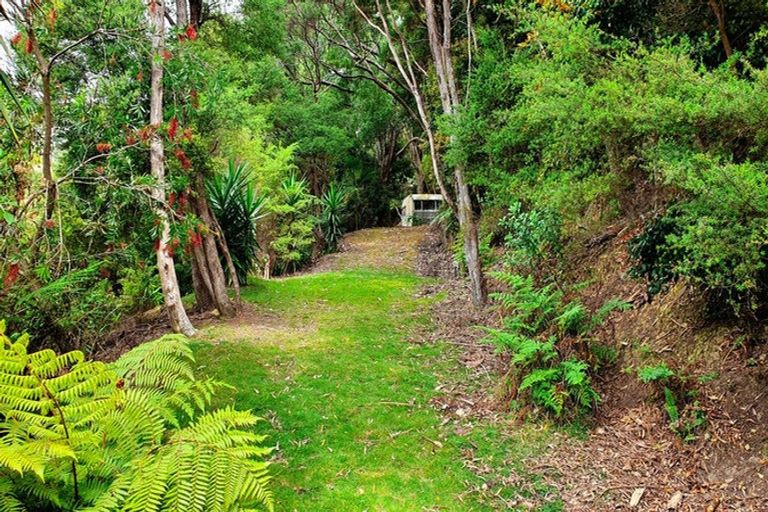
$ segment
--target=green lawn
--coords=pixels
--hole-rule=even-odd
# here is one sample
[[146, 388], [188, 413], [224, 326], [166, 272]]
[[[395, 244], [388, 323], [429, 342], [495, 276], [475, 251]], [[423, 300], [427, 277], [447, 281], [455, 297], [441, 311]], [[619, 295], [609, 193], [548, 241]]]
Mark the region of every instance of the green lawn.
[[462, 451], [471, 447], [501, 464], [507, 452], [514, 451], [517, 459], [536, 445], [528, 439], [491, 435], [481, 428], [464, 438], [441, 426], [442, 418], [428, 403], [438, 382], [435, 376], [461, 372], [443, 344], [416, 345], [406, 339], [417, 324], [428, 325], [428, 299], [414, 297], [421, 280], [409, 274], [362, 270], [316, 274], [258, 283], [243, 290], [244, 299], [256, 305], [259, 313], [249, 322], [219, 325], [206, 329], [207, 342], [195, 345], [202, 372], [231, 384], [238, 390], [222, 397], [269, 420], [261, 427], [277, 448], [273, 468], [278, 511], [461, 511], [497, 509], [476, 491], [483, 482], [462, 464]]

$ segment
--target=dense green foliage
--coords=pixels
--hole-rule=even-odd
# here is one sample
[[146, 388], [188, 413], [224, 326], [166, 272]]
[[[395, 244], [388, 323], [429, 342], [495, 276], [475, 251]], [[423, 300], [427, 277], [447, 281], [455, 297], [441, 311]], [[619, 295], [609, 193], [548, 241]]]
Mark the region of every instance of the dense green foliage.
[[155, 511], [272, 509], [272, 497], [268, 487], [267, 465], [263, 459], [271, 450], [261, 446], [264, 438], [251, 430], [260, 418], [229, 408], [211, 410], [210, 405], [214, 392], [223, 385], [209, 379], [197, 380], [193, 374], [194, 358], [185, 338], [172, 335], [141, 345], [111, 364], [87, 361], [79, 350], [58, 355], [49, 349], [33, 352], [28, 350], [28, 335], [11, 338], [4, 334], [5, 324], [0, 322], [0, 472], [3, 484], [0, 499], [3, 510], [90, 510], [94, 511], [151, 510]]
[[[0, 75], [0, 314], [15, 331], [29, 331], [34, 342], [4, 336], [0, 375], [0, 465], [6, 506], [70, 509], [228, 509], [270, 504], [260, 438], [249, 430], [256, 418], [230, 409], [209, 410], [215, 383], [193, 379], [190, 349], [176, 337], [139, 347], [113, 365], [86, 361], [85, 355], [126, 318], [163, 305], [168, 312], [191, 304], [210, 311], [234, 283], [299, 272], [325, 253], [343, 249], [342, 236], [352, 229], [395, 224], [404, 195], [452, 191], [436, 222], [459, 271], [469, 271], [475, 303], [483, 303], [483, 270], [498, 270], [489, 283], [503, 320], [487, 336], [510, 364], [503, 385], [513, 407], [539, 409], [559, 419], [579, 418], [599, 404], [598, 374], [611, 356], [611, 318], [631, 305], [611, 297], [637, 286], [628, 299], [638, 306], [667, 299], [670, 288], [706, 299], [707, 311], [691, 312], [698, 322], [727, 321], [762, 340], [768, 304], [768, 5], [760, 0], [511, 0], [437, 3], [435, 19], [431, 3], [269, 0], [164, 2], [133, 0], [18, 0], [0, 8], [0, 21], [9, 28]], [[654, 391], [676, 433], [691, 440], [705, 421], [694, 391], [679, 373], [655, 361], [637, 373]], [[389, 356], [398, 345], [374, 346], [383, 305], [356, 315], [367, 366]], [[384, 305], [393, 305], [392, 284], [410, 285], [397, 276], [377, 277]], [[593, 291], [591, 281], [622, 279], [620, 291]], [[159, 7], [167, 8], [165, 28], [150, 25]], [[332, 369], [338, 379], [353, 358], [347, 353]], [[313, 416], [330, 400], [325, 396], [311, 402]], [[194, 8], [188, 20], [175, 10], [182, 4]], [[221, 317], [235, 315], [235, 307], [216, 306]], [[442, 44], [432, 27], [446, 23]], [[388, 396], [368, 389], [366, 395], [385, 402]], [[353, 289], [354, 274], [336, 277]], [[359, 498], [362, 507], [377, 508], [381, 503]], [[357, 410], [371, 405], [345, 397]], [[211, 442], [198, 450], [193, 435]], [[422, 374], [414, 387], [430, 384]]]
[[488, 341], [502, 351], [510, 354], [509, 388], [513, 400], [528, 401], [559, 417], [572, 418], [590, 410], [599, 402], [599, 396], [592, 386], [591, 377], [594, 370], [602, 363], [592, 352], [590, 335], [605, 322], [613, 311], [627, 309], [628, 305], [620, 300], [608, 301], [592, 314], [579, 301], [563, 302], [563, 292], [551, 284], [537, 288], [531, 275], [526, 277], [508, 272], [499, 272], [493, 276], [505, 285], [505, 291], [492, 294], [492, 298], [499, 304], [505, 314], [503, 329], [489, 329]]

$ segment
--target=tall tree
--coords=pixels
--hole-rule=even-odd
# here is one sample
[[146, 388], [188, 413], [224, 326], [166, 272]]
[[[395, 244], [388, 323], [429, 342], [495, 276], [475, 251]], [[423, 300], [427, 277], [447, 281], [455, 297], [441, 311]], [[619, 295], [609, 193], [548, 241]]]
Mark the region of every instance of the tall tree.
[[159, 237], [156, 249], [157, 264], [167, 313], [173, 330], [189, 336], [195, 335], [196, 331], [188, 317], [181, 299], [172, 251], [169, 247], [170, 237], [170, 220], [166, 206], [165, 188], [166, 184], [164, 154], [164, 144], [159, 129], [163, 121], [163, 57], [165, 49], [165, 9], [161, 0], [150, 0], [149, 9], [151, 24], [151, 80], [150, 125], [153, 129], [150, 144], [150, 162], [152, 175], [155, 181], [152, 190], [152, 196], [155, 202], [155, 213], [160, 222]]
[[[457, 216], [463, 240], [465, 261], [470, 279], [472, 299], [476, 305], [483, 304], [487, 298], [485, 282], [480, 259], [477, 220], [473, 212], [472, 199], [463, 166], [453, 165], [454, 194], [449, 193], [443, 174], [442, 160], [438, 147], [436, 129], [432, 120], [436, 115], [430, 111], [423, 89], [424, 85], [418, 74], [426, 74], [425, 67], [415, 60], [416, 55], [399, 27], [398, 15], [389, 2], [383, 3], [379, 0], [375, 0], [376, 12], [371, 15], [355, 2], [356, 11], [384, 38], [392, 60], [415, 103], [418, 119], [427, 137], [433, 170], [440, 191]], [[443, 116], [453, 116], [461, 104], [451, 52], [451, 48], [454, 43], [451, 31], [453, 21], [450, 0], [443, 0], [440, 16], [433, 0], [424, 0], [423, 4], [430, 54], [437, 81]], [[467, 16], [469, 37], [471, 37], [471, 18]]]

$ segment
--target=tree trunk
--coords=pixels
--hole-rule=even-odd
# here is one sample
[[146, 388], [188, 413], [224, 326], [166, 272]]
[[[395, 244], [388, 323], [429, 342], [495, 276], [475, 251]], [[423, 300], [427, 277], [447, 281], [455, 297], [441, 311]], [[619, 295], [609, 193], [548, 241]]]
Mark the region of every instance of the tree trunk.
[[151, 87], [150, 124], [154, 129], [150, 144], [150, 158], [151, 170], [155, 183], [152, 189], [152, 197], [154, 201], [155, 212], [160, 222], [160, 236], [157, 246], [156, 255], [159, 275], [166, 309], [173, 330], [192, 337], [196, 332], [187, 315], [182, 302], [173, 259], [168, 247], [170, 236], [170, 223], [168, 213], [165, 207], [165, 186], [164, 147], [159, 128], [163, 120], [163, 80], [162, 53], [164, 46], [164, 8], [161, 2], [150, 3], [150, 17], [153, 24], [151, 66]]
[[189, 23], [198, 29], [202, 22], [203, 8], [202, 0], [189, 0]]
[[201, 246], [193, 246], [191, 254], [191, 272], [196, 306], [199, 311], [210, 311], [217, 308], [211, 292], [212, 288], [208, 274], [201, 271], [199, 261], [205, 261]]
[[227, 264], [228, 271], [230, 275], [230, 279], [232, 287], [235, 293], [236, 302], [239, 306], [241, 302], [240, 284], [236, 269], [228, 247], [228, 243], [219, 223], [215, 216], [212, 216], [217, 234], [217, 238], [221, 250]]
[[42, 71], [42, 84], [44, 120], [44, 132], [42, 162], [42, 171], [46, 192], [45, 221], [52, 219], [54, 213], [57, 196], [57, 187], [52, 175], [52, 148], [53, 124], [52, 101], [50, 72], [46, 65], [46, 69]]
[[716, 18], [721, 41], [726, 57], [730, 58], [733, 52], [731, 42], [726, 30], [725, 15], [725, 8], [721, 0], [708, 0], [708, 3]]
[[[450, 0], [442, 0], [442, 27], [438, 27], [437, 14], [433, 0], [425, 0], [426, 20], [429, 44], [435, 67], [439, 92], [444, 115], [453, 116], [460, 104], [451, 55], [451, 23]], [[479, 252], [479, 241], [477, 221], [473, 213], [471, 196], [462, 165], [457, 165], [454, 169], [457, 208], [456, 212], [463, 238], [465, 261], [470, 280], [473, 303], [479, 305], [484, 304], [487, 298], [486, 289]], [[455, 142], [452, 137], [451, 143]]]
[[206, 198], [203, 177], [199, 172], [194, 181], [195, 194], [192, 202], [195, 213], [202, 223], [207, 227], [208, 231], [202, 234], [200, 243], [193, 246], [193, 254], [198, 277], [195, 281], [195, 292], [197, 298], [199, 293], [198, 306], [204, 309], [209, 309], [212, 304], [223, 317], [232, 317], [235, 313], [235, 309], [227, 293], [225, 276], [217, 248], [215, 236], [215, 223]]
[[183, 30], [183, 28], [190, 24], [189, 10], [187, 0], [176, 0], [176, 4], [177, 26]]
[[454, 169], [459, 207], [458, 218], [463, 238], [465, 260], [470, 281], [472, 298], [474, 305], [481, 305], [485, 303], [487, 298], [487, 293], [480, 255], [479, 246], [479, 237], [477, 221], [473, 212], [469, 188], [464, 180], [463, 169], [459, 165]]

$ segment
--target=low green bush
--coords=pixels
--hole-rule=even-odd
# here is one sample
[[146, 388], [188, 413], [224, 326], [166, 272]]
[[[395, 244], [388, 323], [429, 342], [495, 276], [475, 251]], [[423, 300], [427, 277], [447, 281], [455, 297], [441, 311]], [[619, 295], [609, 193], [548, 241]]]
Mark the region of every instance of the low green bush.
[[[592, 374], [602, 365], [607, 364], [611, 356], [608, 349], [601, 345], [596, 355], [590, 352], [591, 333], [606, 321], [610, 313], [617, 310], [626, 310], [630, 305], [620, 300], [609, 300], [593, 314], [579, 301], [563, 302], [563, 292], [552, 284], [541, 287], [535, 285], [533, 277], [506, 272], [497, 272], [492, 275], [506, 286], [506, 290], [492, 294], [492, 298], [500, 305], [505, 315], [502, 329], [488, 329], [488, 342], [510, 356], [509, 385], [516, 399], [527, 401], [558, 418], [573, 418], [584, 414], [597, 405], [600, 397], [592, 385]], [[573, 345], [583, 347], [579, 354], [558, 348], [559, 341], [566, 337], [575, 338]]]
[[706, 425], [706, 413], [697, 399], [698, 392], [687, 384], [687, 379], [671, 369], [663, 362], [658, 364], [640, 367], [637, 371], [638, 378], [644, 383], [653, 385], [663, 400], [663, 406], [669, 422], [669, 428], [687, 442], [697, 439], [700, 432]]

